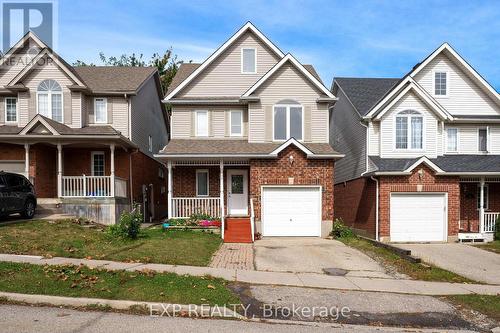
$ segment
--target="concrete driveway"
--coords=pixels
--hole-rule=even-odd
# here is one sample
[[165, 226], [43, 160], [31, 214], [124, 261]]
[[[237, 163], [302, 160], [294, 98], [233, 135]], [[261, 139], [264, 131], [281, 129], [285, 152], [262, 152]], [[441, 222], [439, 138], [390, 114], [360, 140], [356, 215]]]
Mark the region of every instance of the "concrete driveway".
[[470, 245], [453, 243], [446, 244], [401, 244], [396, 246], [406, 249], [411, 250], [412, 254], [420, 258], [426, 262], [430, 263], [470, 279], [486, 283], [500, 285], [500, 255], [495, 253], [483, 250]]
[[338, 241], [318, 238], [305, 238], [271, 237], [256, 241], [254, 245], [255, 252], [254, 257], [255, 266], [257, 270], [266, 271], [295, 272], [304, 272], [325, 273], [323, 269], [334, 269], [336, 275], [390, 278], [392, 277], [387, 275], [384, 268], [375, 261], [358, 250], [349, 247]]

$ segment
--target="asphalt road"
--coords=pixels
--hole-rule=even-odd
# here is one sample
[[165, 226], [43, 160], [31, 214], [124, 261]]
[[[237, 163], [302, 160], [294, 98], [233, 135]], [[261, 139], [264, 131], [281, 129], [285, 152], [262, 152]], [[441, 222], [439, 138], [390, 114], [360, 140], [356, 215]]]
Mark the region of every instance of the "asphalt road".
[[[290, 324], [286, 325], [225, 320], [157, 317], [141, 316], [102, 312], [84, 312], [72, 310], [47, 307], [39, 307], [8, 305], [0, 305], [0, 332], [14, 332], [18, 333], [27, 332], [47, 333], [74, 332], [82, 333], [119, 332], [123, 333], [132, 332], [229, 332], [270, 332], [277, 333], [284, 332], [288, 333], [297, 332], [418, 332], [435, 332], [435, 330], [423, 330], [403, 328], [393, 328], [323, 324], [296, 325]], [[455, 332], [468, 332], [464, 330]]]

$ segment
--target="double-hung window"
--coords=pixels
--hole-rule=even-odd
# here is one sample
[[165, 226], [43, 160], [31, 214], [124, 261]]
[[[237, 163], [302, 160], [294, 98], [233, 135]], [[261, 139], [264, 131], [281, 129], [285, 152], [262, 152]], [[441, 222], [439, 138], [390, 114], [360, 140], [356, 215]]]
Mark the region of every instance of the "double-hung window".
[[447, 131], [447, 152], [457, 152], [458, 150], [458, 129], [456, 128], [448, 128]]
[[447, 77], [447, 73], [445, 72], [435, 72], [434, 75], [434, 92], [435, 96], [447, 96], [447, 84], [448, 86]]
[[43, 81], [38, 85], [37, 92], [37, 113], [62, 123], [63, 121], [63, 110], [62, 89], [60, 85], [54, 80], [49, 79]]
[[200, 170], [196, 170], [196, 195], [199, 196], [208, 196], [209, 194], [209, 173], [207, 169], [198, 169]]
[[18, 122], [17, 103], [17, 98], [13, 97], [6, 97], [5, 100], [5, 121], [7, 122], [14, 123]]
[[107, 123], [107, 99], [105, 98], [95, 98], [94, 101], [95, 122], [96, 123]]
[[256, 49], [254, 48], [242, 48], [241, 51], [241, 73], [244, 74], [255, 74], [257, 71], [257, 58]]
[[230, 111], [230, 135], [233, 136], [242, 136], [243, 134], [243, 111]]
[[478, 130], [478, 151], [481, 152], [488, 152], [488, 129], [486, 128], [481, 128], [479, 129]]
[[104, 176], [105, 174], [105, 157], [104, 152], [92, 152], [92, 166], [91, 164], [92, 170], [92, 175], [95, 176]]
[[276, 141], [284, 141], [290, 138], [293, 138], [297, 140], [303, 140], [303, 107], [299, 104], [279, 104], [274, 106], [273, 119], [273, 124], [274, 130], [273, 139]]
[[195, 126], [196, 136], [208, 136], [208, 111], [196, 111], [195, 114]]
[[407, 110], [402, 112], [401, 112], [396, 116], [395, 123], [396, 124], [395, 143], [396, 149], [400, 150], [409, 149], [415, 150], [419, 150], [423, 149], [423, 116], [419, 112], [412, 110]]

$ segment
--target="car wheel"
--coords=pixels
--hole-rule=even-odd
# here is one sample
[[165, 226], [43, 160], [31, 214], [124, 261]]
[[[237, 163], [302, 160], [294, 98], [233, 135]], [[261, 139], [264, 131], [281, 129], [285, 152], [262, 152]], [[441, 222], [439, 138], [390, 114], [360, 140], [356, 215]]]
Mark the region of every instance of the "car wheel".
[[24, 209], [22, 213], [22, 217], [30, 219], [33, 218], [35, 214], [35, 202], [32, 200], [27, 200], [25, 204]]

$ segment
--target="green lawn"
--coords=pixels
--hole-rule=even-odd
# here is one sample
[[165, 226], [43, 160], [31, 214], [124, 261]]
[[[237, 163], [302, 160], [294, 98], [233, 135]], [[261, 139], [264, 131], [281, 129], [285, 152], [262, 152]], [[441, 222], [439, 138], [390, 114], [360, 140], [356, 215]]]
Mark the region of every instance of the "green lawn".
[[0, 262], [0, 291], [30, 294], [39, 294], [60, 296], [131, 300], [186, 304], [240, 304], [239, 298], [227, 288], [225, 280], [208, 277], [195, 277], [170, 273], [137, 272], [117, 271], [108, 271], [101, 269], [90, 269], [84, 266], [42, 266], [27, 264], [4, 262]]
[[455, 295], [451, 296], [444, 297], [456, 305], [477, 311], [496, 321], [500, 322], [500, 296], [484, 295]]
[[478, 247], [482, 249], [486, 250], [500, 254], [500, 240], [495, 240], [495, 241], [488, 243], [480, 245], [475, 245]]
[[100, 259], [119, 261], [132, 261], [184, 265], [205, 266], [209, 264], [212, 255], [219, 247], [221, 243], [220, 235], [200, 232], [184, 231], [163, 231], [159, 228], [151, 228], [143, 230], [141, 236], [135, 240], [120, 239], [109, 235], [102, 228], [88, 228], [67, 220], [53, 221], [34, 220], [15, 224], [0, 226], [0, 253], [41, 255], [49, 257], [53, 256]]
[[410, 277], [417, 280], [450, 282], [467, 283], [478, 283], [449, 271], [430, 265], [424, 265], [413, 263], [404, 259], [398, 255], [396, 253], [384, 248], [376, 246], [364, 239], [355, 237], [337, 239], [347, 245], [357, 249], [366, 254], [386, 267], [388, 267], [400, 273], [405, 274]]

